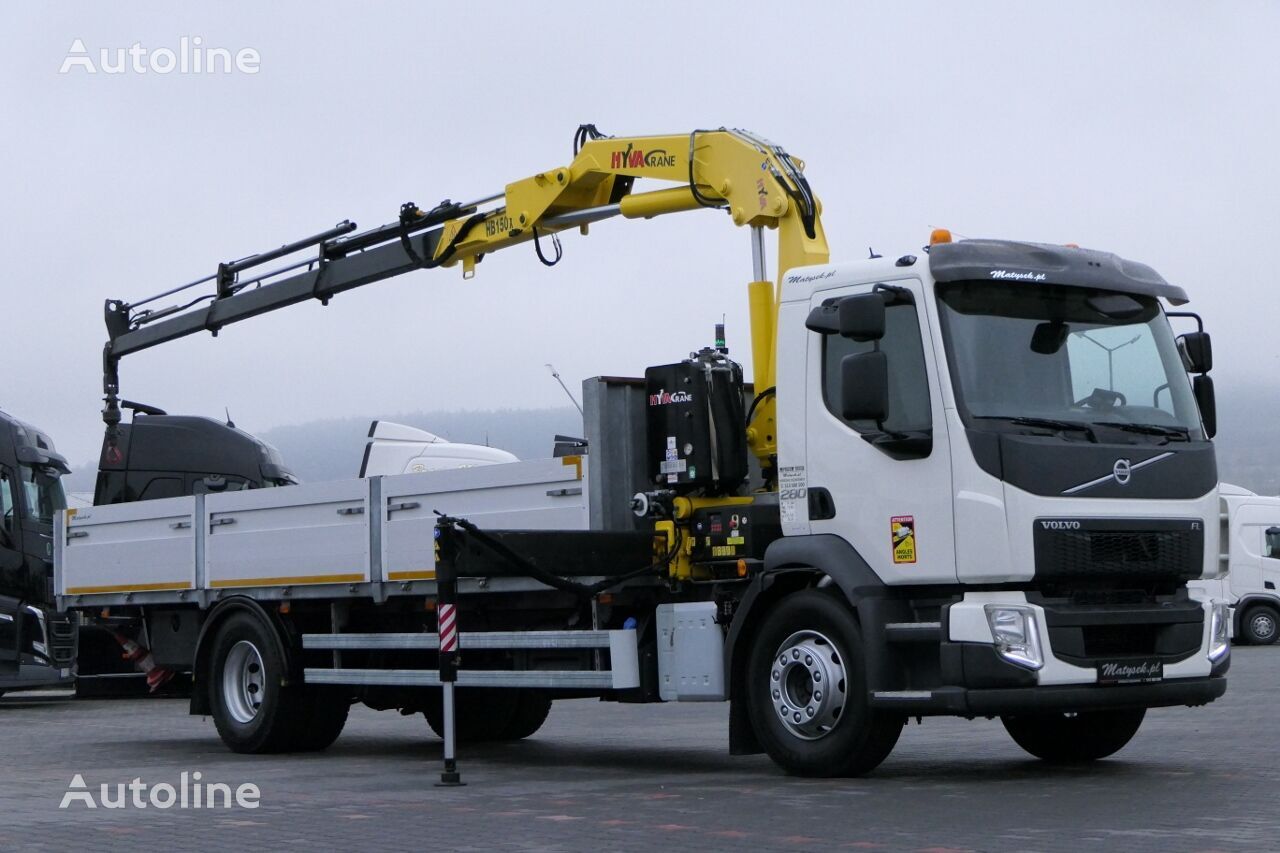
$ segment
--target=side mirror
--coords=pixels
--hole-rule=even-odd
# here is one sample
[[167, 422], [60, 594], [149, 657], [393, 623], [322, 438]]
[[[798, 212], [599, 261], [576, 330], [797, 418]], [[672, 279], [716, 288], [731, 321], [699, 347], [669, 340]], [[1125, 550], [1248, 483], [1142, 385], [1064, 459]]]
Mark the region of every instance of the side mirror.
[[1181, 335], [1178, 340], [1189, 364], [1189, 372], [1202, 374], [1212, 371], [1212, 348], [1210, 334], [1196, 331]]
[[885, 420], [888, 414], [888, 382], [887, 359], [884, 352], [876, 351], [852, 354], [844, 357], [841, 362], [841, 411], [846, 420], [870, 420], [879, 423]]
[[1194, 396], [1197, 402], [1207, 438], [1213, 438], [1216, 434], [1216, 404], [1213, 380], [1210, 376], [1201, 374], [1194, 377], [1192, 384]]
[[226, 479], [222, 475], [216, 474], [209, 474], [194, 483], [193, 490], [195, 494], [200, 494], [219, 493], [225, 491], [228, 485]]
[[841, 336], [860, 342], [867, 342], [882, 339], [885, 333], [885, 306], [884, 297], [878, 292], [847, 297], [838, 303], [838, 329]]

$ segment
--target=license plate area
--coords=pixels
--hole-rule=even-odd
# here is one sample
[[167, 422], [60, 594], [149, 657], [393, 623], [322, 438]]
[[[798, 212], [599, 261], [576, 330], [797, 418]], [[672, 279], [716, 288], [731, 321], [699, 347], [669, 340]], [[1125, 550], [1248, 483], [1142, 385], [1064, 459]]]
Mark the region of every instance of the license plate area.
[[1163, 681], [1163, 661], [1152, 659], [1132, 659], [1125, 659], [1099, 662], [1096, 667], [1098, 685], [1116, 685], [1153, 683]]

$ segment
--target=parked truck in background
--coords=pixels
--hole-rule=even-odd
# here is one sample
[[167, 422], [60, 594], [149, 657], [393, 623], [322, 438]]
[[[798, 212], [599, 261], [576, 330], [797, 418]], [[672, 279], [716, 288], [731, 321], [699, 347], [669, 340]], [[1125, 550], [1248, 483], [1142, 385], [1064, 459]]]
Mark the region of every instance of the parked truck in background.
[[[118, 361], [130, 353], [420, 268], [460, 264], [468, 276], [485, 253], [532, 241], [545, 264], [550, 235], [618, 215], [633, 218], [715, 206], [752, 229], [751, 338], [756, 383], [748, 385], [723, 340], [633, 379], [600, 377], [584, 385], [586, 453], [544, 460], [184, 497], [65, 512], [55, 534], [58, 599], [69, 608], [127, 610], [146, 622], [157, 654], [183, 661], [196, 673], [191, 712], [212, 715], [223, 742], [238, 752], [323, 749], [340, 734], [351, 702], [424, 714], [440, 729], [440, 652], [462, 637], [458, 731], [471, 737], [516, 738], [535, 732], [557, 696], [633, 702], [728, 700], [733, 753], [765, 752], [793, 774], [866, 773], [888, 756], [909, 716], [1000, 717], [1017, 744], [1053, 762], [1101, 759], [1126, 745], [1151, 707], [1206, 704], [1224, 693], [1230, 656], [1227, 604], [1189, 583], [1220, 577], [1211, 346], [1203, 329], [1175, 337], [1167, 318], [1188, 296], [1144, 264], [1077, 247], [933, 235], [925, 252], [831, 265], [818, 208], [798, 160], [742, 130], [616, 140], [583, 126], [570, 165], [541, 173], [476, 202], [402, 209], [399, 222], [354, 235], [352, 224], [217, 268], [208, 297], [166, 310], [109, 300], [104, 459], [120, 446]], [[777, 282], [765, 275], [764, 228], [779, 230]], [[437, 567], [460, 573], [457, 603], [441, 601]], [[309, 256], [268, 274], [251, 270], [297, 251]], [[675, 188], [633, 193], [637, 178], [673, 180]]]
[[68, 617], [55, 609], [53, 585], [53, 519], [67, 507], [60, 477], [69, 471], [64, 458], [57, 453], [50, 437], [42, 431], [0, 411], [0, 506], [3, 510], [3, 521], [0, 525], [0, 692], [38, 687], [71, 685], [75, 678], [76, 627]]
[[[117, 444], [101, 452], [93, 502], [98, 506], [164, 499], [179, 496], [276, 487], [296, 483], [296, 479], [275, 448], [232, 424], [208, 417], [171, 415], [156, 407], [126, 400], [125, 407], [133, 413], [130, 422], [120, 424]], [[77, 696], [88, 697], [136, 695], [154, 691], [176, 674], [180, 678], [165, 689], [167, 693], [185, 690], [189, 662], [157, 660], [152, 652], [148, 625], [133, 612], [105, 608], [84, 614], [79, 623]]]
[[1271, 645], [1280, 639], [1280, 513], [1280, 497], [1261, 496], [1241, 487], [1223, 483], [1219, 487], [1221, 498], [1221, 565], [1226, 574], [1217, 580], [1198, 582], [1208, 593], [1231, 604], [1234, 640], [1239, 644]]

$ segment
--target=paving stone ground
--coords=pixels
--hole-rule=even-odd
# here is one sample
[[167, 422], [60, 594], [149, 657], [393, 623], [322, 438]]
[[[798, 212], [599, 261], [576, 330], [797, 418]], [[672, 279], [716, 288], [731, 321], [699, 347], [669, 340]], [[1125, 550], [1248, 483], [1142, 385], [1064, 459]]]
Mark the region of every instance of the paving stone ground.
[[[1280, 850], [1280, 737], [1275, 720], [1280, 709], [1280, 648], [1236, 648], [1227, 696], [1206, 708], [1153, 710], [1135, 740], [1115, 758], [1083, 768], [1048, 768], [1022, 754], [997, 722], [936, 719], [909, 725], [893, 755], [871, 777], [846, 780], [808, 780], [785, 777], [766, 757], [731, 758], [727, 753], [727, 705], [623, 706], [576, 699], [557, 703], [545, 727], [527, 742], [462, 749], [460, 756], [466, 788], [437, 789], [441, 746], [421, 718], [356, 708], [341, 739], [324, 754], [262, 757], [232, 755], [220, 745], [211, 721], [187, 715], [185, 700], [77, 700], [50, 694], [12, 694], [0, 700], [0, 849], [128, 851], [179, 848], [234, 851], [285, 849], [326, 850], [811, 850], [926, 851]], [[254, 783], [262, 790], [259, 809], [58, 808], [73, 776], [80, 773], [90, 788], [140, 779], [150, 784], [177, 783], [183, 771], [200, 772], [205, 782]]]

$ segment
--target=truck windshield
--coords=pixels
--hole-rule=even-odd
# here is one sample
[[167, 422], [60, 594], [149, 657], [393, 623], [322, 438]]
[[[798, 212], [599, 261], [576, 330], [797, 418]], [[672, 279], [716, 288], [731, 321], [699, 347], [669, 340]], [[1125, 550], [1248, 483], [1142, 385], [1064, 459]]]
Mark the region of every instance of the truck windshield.
[[1156, 298], [1077, 287], [974, 281], [938, 284], [937, 291], [945, 339], [959, 411], [970, 428], [1003, 431], [1051, 430], [1071, 440], [1110, 440], [1124, 434], [1127, 441], [1203, 440], [1199, 415], [1180, 353]]
[[39, 468], [23, 465], [20, 469], [20, 480], [27, 510], [31, 519], [40, 523], [51, 524], [55, 512], [66, 508], [66, 499], [60, 479], [56, 473], [51, 473]]

